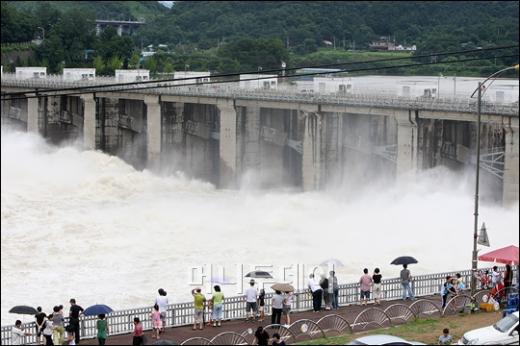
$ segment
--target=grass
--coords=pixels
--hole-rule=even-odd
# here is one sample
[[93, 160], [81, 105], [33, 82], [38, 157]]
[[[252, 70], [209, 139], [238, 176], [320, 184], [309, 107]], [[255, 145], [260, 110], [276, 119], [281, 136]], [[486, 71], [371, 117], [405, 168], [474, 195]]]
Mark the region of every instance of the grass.
[[362, 336], [380, 334], [385, 334], [397, 336], [412, 341], [417, 341], [429, 344], [437, 344], [437, 338], [441, 335], [444, 328], [449, 328], [454, 342], [461, 338], [466, 331], [490, 325], [499, 320], [502, 315], [498, 312], [492, 313], [482, 313], [471, 315], [456, 315], [432, 319], [420, 319], [401, 325], [363, 332], [307, 341], [297, 344], [306, 345], [333, 345], [344, 344]]

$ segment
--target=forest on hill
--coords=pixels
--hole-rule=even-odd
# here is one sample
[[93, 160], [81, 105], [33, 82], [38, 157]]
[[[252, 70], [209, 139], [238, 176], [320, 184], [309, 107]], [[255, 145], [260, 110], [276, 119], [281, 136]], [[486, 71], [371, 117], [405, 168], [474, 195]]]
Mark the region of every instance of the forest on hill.
[[[370, 43], [383, 38], [398, 45], [418, 47], [415, 54], [422, 54], [509, 45], [518, 45], [519, 25], [519, 3], [515, 1], [450, 1], [426, 2], [396, 1], [392, 2], [326, 1], [313, 2], [301, 1], [179, 1], [170, 10], [154, 1], [2, 1], [1, 24], [2, 52], [20, 42], [27, 42], [44, 33], [45, 39], [34, 51], [32, 58], [25, 61], [5, 61], [2, 53], [2, 62], [8, 69], [19, 64], [45, 64], [54, 72], [64, 67], [95, 66], [104, 74], [111, 74], [116, 67], [144, 66], [155, 72], [168, 72], [185, 68], [225, 72], [263, 68], [278, 68], [283, 60], [289, 65], [339, 63], [365, 56]], [[517, 62], [518, 58], [500, 58], [501, 55], [518, 54], [518, 48], [505, 52], [498, 52], [487, 60], [467, 64], [462, 67], [428, 67], [413, 71], [420, 73], [436, 73], [444, 71], [450, 73], [483, 74], [509, 64]], [[147, 23], [132, 36], [119, 37], [110, 29], [99, 37], [95, 36], [94, 19], [143, 20]], [[168, 46], [148, 59], [138, 57], [144, 47], [159, 44]], [[410, 70], [393, 71], [404, 74]]]

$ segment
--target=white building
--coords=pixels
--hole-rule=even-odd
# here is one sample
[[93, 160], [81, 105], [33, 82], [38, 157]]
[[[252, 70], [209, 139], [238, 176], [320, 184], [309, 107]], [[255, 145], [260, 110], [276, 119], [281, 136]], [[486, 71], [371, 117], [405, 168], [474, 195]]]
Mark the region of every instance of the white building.
[[205, 83], [210, 82], [210, 72], [205, 72], [185, 71], [179, 71], [174, 73], [174, 80], [173, 85], [194, 84], [201, 84]]
[[149, 70], [144, 69], [126, 70], [121, 70], [117, 69], [119, 70], [115, 70], [115, 78], [117, 82], [121, 82], [125, 83], [127, 82], [146, 81], [150, 79], [149, 74]]
[[95, 80], [96, 74], [96, 69], [94, 68], [64, 68], [63, 70], [63, 74], [62, 76], [63, 80], [71, 81], [82, 80]]
[[335, 94], [349, 94], [353, 92], [353, 87], [352, 80], [349, 76], [348, 78], [342, 77], [315, 77], [313, 81], [313, 90], [315, 93], [326, 94], [334, 93]]
[[278, 75], [256, 74], [241, 74], [240, 77], [239, 88], [244, 89], [276, 89], [278, 82]]
[[42, 78], [46, 78], [47, 74], [47, 68], [45, 67], [16, 67], [16, 78], [19, 79], [23, 79]]

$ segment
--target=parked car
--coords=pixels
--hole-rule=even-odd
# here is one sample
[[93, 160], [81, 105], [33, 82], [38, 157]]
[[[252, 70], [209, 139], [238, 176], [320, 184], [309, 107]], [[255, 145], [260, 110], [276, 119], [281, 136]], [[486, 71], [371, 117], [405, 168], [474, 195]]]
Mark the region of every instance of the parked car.
[[350, 342], [345, 345], [425, 345], [427, 344], [412, 341], [408, 341], [398, 337], [390, 335], [384, 335], [373, 335], [361, 337]]
[[519, 312], [517, 311], [497, 321], [494, 325], [469, 331], [464, 334], [462, 338], [458, 342], [459, 345], [502, 345], [519, 344]]

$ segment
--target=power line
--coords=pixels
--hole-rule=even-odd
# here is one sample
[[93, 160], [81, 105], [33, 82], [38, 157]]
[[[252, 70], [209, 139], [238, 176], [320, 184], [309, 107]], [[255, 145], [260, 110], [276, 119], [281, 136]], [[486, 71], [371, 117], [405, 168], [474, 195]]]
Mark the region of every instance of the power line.
[[[55, 94], [39, 94], [41, 91], [29, 92], [24, 93], [36, 94], [31, 96], [16, 97], [2, 98], [3, 101], [20, 99], [37, 98], [45, 96], [65, 96], [78, 95], [88, 93], [105, 92], [130, 91], [165, 88], [201, 85], [198, 83], [187, 83], [189, 84], [171, 85], [166, 85], [146, 86], [134, 88], [115, 89], [86, 91], [69, 93]], [[360, 68], [356, 69], [344, 69], [333, 73], [357, 72], [392, 69], [441, 64], [449, 64], [474, 61], [490, 59], [487, 57], [478, 57], [476, 58], [472, 58], [443, 62], [433, 62], [410, 64], [389, 66]], [[329, 74], [331, 72], [314, 72], [312, 73], [307, 73], [283, 77], [281, 78], [295, 78], [305, 76], [311, 76]], [[205, 82], [204, 85], [211, 84], [216, 84], [233, 83], [238, 80], [228, 80], [226, 81], [213, 81]], [[270, 79], [273, 77], [262, 77], [245, 79], [241, 80], [243, 81]], [[513, 55], [500, 56], [496, 58], [506, 58], [519, 57], [518, 53]], [[132, 85], [139, 85], [144, 83], [132, 83]], [[59, 88], [56, 92], [60, 92]], [[66, 91], [70, 89], [62, 89]]]
[[[303, 66], [285, 69], [275, 69], [262, 71], [262, 74], [286, 71], [290, 71], [308, 68], [319, 68], [344, 66], [360, 64], [375, 63], [395, 61], [426, 58], [455, 55], [470, 53], [493, 51], [505, 49], [518, 48], [518, 45], [511, 45], [507, 46], [503, 46], [459, 51], [435, 53], [424, 55], [405, 57], [378, 59], [370, 60], [329, 64], [309, 66]], [[194, 77], [188, 78], [185, 78], [154, 80], [126, 83], [101, 84], [88, 86], [83, 86], [64, 88], [44, 89], [38, 90], [39, 93], [53, 91], [78, 90], [86, 90], [94, 88], [99, 89], [121, 86], [127, 86], [179, 81], [191, 80], [195, 79]], [[198, 78], [214, 78], [239, 76], [242, 74], [258, 74], [258, 71], [247, 71], [244, 72], [221, 74], [195, 77]], [[27, 92], [12, 92], [10, 93], [5, 93], [2, 95], [22, 95]], [[336, 72], [327, 72], [323, 74], [341, 73], [343, 71], [338, 71]]]

